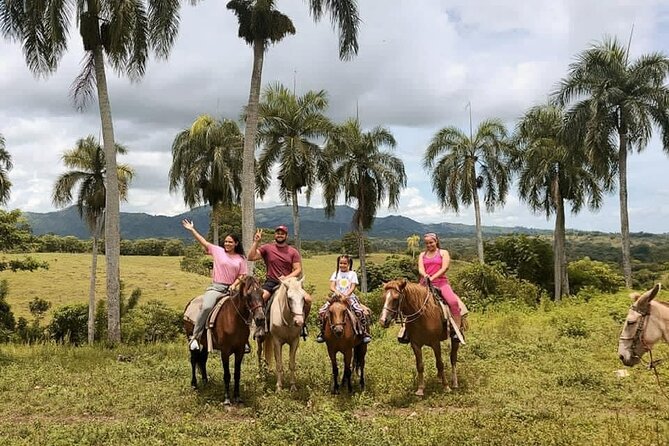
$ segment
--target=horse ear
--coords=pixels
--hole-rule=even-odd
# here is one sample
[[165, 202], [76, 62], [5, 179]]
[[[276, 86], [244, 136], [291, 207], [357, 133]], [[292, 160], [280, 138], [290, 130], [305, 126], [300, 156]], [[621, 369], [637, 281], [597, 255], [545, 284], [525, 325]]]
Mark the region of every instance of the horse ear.
[[407, 281], [405, 278], [401, 278], [399, 282], [399, 288], [400, 290], [404, 290], [408, 282]]
[[645, 306], [649, 304], [657, 295], [659, 291], [661, 286], [660, 284], [656, 284], [652, 289], [647, 291], [640, 296], [637, 300], [637, 306]]

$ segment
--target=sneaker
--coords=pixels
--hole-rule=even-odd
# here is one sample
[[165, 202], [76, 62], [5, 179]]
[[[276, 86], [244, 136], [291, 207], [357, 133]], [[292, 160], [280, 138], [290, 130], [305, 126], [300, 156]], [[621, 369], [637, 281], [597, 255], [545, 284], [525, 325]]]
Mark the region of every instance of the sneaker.
[[250, 354], [251, 352], [251, 347], [249, 343], [246, 343], [244, 347], [244, 354]]
[[371, 342], [372, 338], [368, 335], [365, 335], [362, 340], [362, 342], [366, 344], [370, 342]]
[[324, 343], [325, 341], [324, 336], [323, 338], [323, 333], [319, 333], [317, 337], [316, 338], [316, 342], [319, 343]]
[[196, 351], [200, 349], [200, 347], [199, 343], [196, 339], [192, 339], [189, 344], [189, 347], [191, 351]]

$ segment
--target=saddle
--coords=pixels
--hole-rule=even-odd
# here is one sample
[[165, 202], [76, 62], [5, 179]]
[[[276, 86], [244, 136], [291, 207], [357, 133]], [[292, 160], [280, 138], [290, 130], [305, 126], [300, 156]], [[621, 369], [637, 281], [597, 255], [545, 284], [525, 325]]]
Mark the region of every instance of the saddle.
[[[218, 298], [217, 302], [211, 311], [205, 325], [209, 353], [214, 351], [213, 346], [211, 331], [210, 329], [213, 328], [216, 319], [224, 303], [231, 297], [228, 293]], [[183, 319], [195, 325], [197, 316], [198, 316], [202, 306], [203, 294], [192, 299], [187, 305], [184, 311]]]
[[265, 328], [266, 332], [269, 332], [270, 326], [270, 310], [274, 300], [282, 294], [279, 293], [286, 293], [286, 288], [281, 286], [279, 283], [273, 290], [267, 302], [264, 306], [265, 320]]

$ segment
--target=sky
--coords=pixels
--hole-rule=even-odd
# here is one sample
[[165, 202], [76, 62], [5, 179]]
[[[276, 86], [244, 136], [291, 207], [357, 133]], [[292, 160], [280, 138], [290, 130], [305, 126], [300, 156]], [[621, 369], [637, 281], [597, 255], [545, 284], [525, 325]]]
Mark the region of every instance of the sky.
[[[432, 190], [429, 174], [422, 168], [422, 156], [434, 133], [451, 125], [468, 132], [470, 112], [474, 129], [483, 119], [500, 118], [511, 132], [527, 108], [545, 103], [577, 54], [610, 35], [627, 43], [633, 26], [630, 57], [657, 51], [669, 54], [669, 0], [537, 0], [532, 2], [505, 0], [359, 0], [360, 17], [359, 54], [350, 61], [339, 61], [337, 35], [328, 18], [314, 24], [305, 2], [297, 0], [277, 0], [278, 8], [292, 19], [298, 33], [269, 48], [265, 56], [263, 87], [278, 81], [302, 94], [310, 90], [327, 90], [329, 101], [328, 116], [337, 123], [357, 114], [365, 130], [381, 125], [392, 132], [398, 144], [393, 152], [403, 160], [409, 181], [397, 209], [380, 208], [377, 216], [400, 215], [425, 223], [444, 222], [474, 224], [474, 208], [461, 208], [459, 214], [441, 208]], [[225, 1], [206, 0], [193, 7], [186, 1], [182, 9], [179, 36], [168, 60], [150, 60], [144, 78], [135, 84], [109, 70], [107, 74], [116, 140], [128, 147], [128, 154], [118, 158], [135, 169], [135, 176], [122, 211], [174, 216], [187, 210], [180, 195], [168, 191], [168, 173], [171, 163], [171, 143], [178, 132], [190, 126], [197, 116], [206, 113], [222, 118], [238, 119], [248, 99], [253, 50], [237, 37], [236, 17], [225, 8]], [[80, 112], [73, 107], [68, 91], [79, 70], [84, 51], [77, 30], [72, 30], [68, 50], [54, 75], [37, 78], [27, 69], [20, 45], [0, 38], [0, 131], [15, 165], [8, 175], [13, 185], [7, 208], [35, 212], [54, 212], [50, 194], [57, 176], [66, 170], [60, 159], [64, 151], [75, 146], [77, 139], [90, 135], [102, 138], [97, 102]], [[669, 233], [669, 158], [656, 137], [645, 150], [628, 158], [629, 219], [631, 232]], [[553, 217], [533, 213], [518, 199], [514, 184], [504, 207], [482, 214], [482, 225], [515, 226], [553, 229]], [[578, 215], [567, 214], [566, 226], [571, 229], [619, 232], [620, 223], [617, 191], [607, 196], [603, 207], [596, 213], [584, 208]], [[256, 207], [282, 205], [275, 186]], [[321, 196], [316, 192], [308, 205], [322, 208]], [[299, 204], [307, 205], [303, 195]]]

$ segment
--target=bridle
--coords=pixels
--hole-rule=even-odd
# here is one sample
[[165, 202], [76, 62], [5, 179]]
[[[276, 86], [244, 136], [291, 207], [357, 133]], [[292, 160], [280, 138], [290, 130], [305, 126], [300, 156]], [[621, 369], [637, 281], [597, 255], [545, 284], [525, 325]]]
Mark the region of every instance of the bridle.
[[640, 359], [642, 358], [635, 353], [639, 344], [643, 344], [642, 345], [645, 351], [651, 351], [651, 349], [646, 343], [643, 338], [646, 326], [646, 320], [650, 314], [649, 310], [645, 312], [640, 310], [636, 305], [633, 305], [629, 308], [641, 316], [639, 320], [638, 319], [638, 324], [634, 335], [625, 337], [621, 335], [619, 338], [619, 341], [632, 341], [631, 349], [634, 356], [632, 357], [637, 357]]
[[392, 319], [396, 319], [396, 323], [402, 324], [406, 323], [410, 323], [420, 318], [425, 309], [431, 293], [428, 289], [424, 300], [420, 308], [413, 313], [409, 314], [404, 314], [401, 310], [401, 306], [402, 302], [406, 296], [404, 291], [399, 289], [398, 287], [387, 287], [386, 291], [395, 291], [398, 295], [398, 301], [396, 310], [387, 306], [384, 301], [383, 311], [384, 309], [391, 313]]
[[249, 289], [244, 289], [243, 297], [241, 288], [238, 294], [245, 302], [246, 309], [250, 312], [248, 318], [243, 315], [239, 307], [235, 303], [234, 299], [231, 299], [231, 302], [235, 309], [237, 313], [246, 325], [250, 326], [253, 322], [253, 314], [255, 310], [263, 306], [262, 299], [260, 297], [259, 301], [254, 304], [251, 300], [246, 298], [246, 295], [250, 297], [252, 292], [260, 290], [259, 286], [255, 285]]
[[330, 327], [330, 330], [332, 330], [336, 327], [337, 327], [341, 326], [342, 328], [346, 326], [347, 322], [347, 315], [348, 311], [346, 309], [344, 310], [346, 314], [343, 318], [343, 322], [337, 323], [333, 323], [332, 320], [332, 315], [329, 307], [328, 309], [327, 316], [328, 319], [328, 323]]

